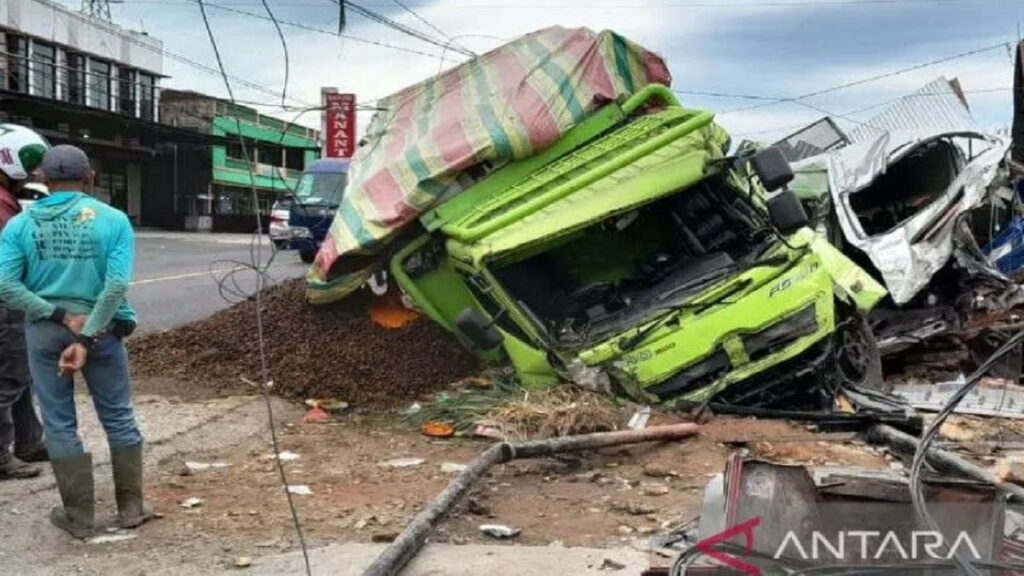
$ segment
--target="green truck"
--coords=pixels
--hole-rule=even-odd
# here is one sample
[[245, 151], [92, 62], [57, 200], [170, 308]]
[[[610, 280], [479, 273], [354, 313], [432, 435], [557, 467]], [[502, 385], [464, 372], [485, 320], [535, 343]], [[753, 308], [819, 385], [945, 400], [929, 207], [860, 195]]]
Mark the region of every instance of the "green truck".
[[[601, 107], [544, 152], [493, 171], [468, 189], [420, 216], [423, 234], [396, 250], [389, 263], [392, 276], [421, 311], [449, 330], [484, 359], [510, 361], [526, 386], [543, 386], [561, 380], [650, 402], [681, 406], [710, 402], [765, 404], [795, 394], [813, 394], [828, 402], [840, 386], [881, 387], [881, 363], [863, 316], [886, 295], [883, 287], [812, 231], [798, 199], [783, 187], [793, 174], [776, 150], [745, 156], [728, 156], [729, 137], [709, 112], [684, 108], [667, 87], [651, 84], [626, 100]], [[816, 374], [824, 388], [788, 385], [800, 374]]]

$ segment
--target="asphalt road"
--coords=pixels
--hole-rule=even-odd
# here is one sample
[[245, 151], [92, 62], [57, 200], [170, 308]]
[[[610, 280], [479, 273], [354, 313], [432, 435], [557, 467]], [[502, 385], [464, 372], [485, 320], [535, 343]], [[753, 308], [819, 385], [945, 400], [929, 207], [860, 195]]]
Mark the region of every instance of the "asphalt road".
[[[230, 305], [219, 294], [217, 277], [223, 277], [238, 266], [231, 261], [250, 262], [251, 235], [217, 234], [202, 234], [141, 231], [136, 233], [136, 257], [132, 287], [129, 292], [129, 301], [140, 316], [139, 332], [163, 330], [203, 318]], [[303, 276], [308, 267], [299, 260], [297, 251], [279, 252], [269, 270], [269, 276], [274, 282]], [[243, 292], [251, 294], [256, 284], [255, 274], [247, 270], [235, 272], [234, 276]], [[264, 260], [272, 253], [269, 243], [264, 239], [262, 246]]]

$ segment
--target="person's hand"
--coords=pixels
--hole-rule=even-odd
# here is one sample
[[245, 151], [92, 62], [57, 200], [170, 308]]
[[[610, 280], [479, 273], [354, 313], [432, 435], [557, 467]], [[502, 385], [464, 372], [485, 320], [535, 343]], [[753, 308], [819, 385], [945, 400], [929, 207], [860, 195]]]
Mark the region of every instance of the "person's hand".
[[87, 316], [74, 314], [66, 314], [62, 322], [63, 325], [76, 336], [80, 334], [87, 320]]
[[76, 372], [82, 369], [86, 363], [88, 352], [86, 347], [82, 344], [77, 342], [68, 346], [62, 353], [59, 359], [58, 366], [59, 371], [62, 376], [67, 377], [71, 376]]

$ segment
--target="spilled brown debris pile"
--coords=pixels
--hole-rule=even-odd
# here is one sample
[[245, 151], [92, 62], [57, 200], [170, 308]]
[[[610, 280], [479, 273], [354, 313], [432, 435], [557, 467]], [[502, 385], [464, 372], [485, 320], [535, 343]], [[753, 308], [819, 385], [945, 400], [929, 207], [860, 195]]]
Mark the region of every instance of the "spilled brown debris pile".
[[[446, 386], [478, 371], [477, 362], [460, 348], [457, 342], [434, 323], [422, 318], [400, 329], [385, 329], [373, 323], [368, 316], [366, 299], [357, 294], [335, 305], [314, 308], [305, 304], [303, 280], [292, 280], [267, 290], [262, 299], [267, 358], [276, 393], [303, 398], [338, 398], [359, 406], [396, 406]], [[237, 389], [243, 376], [253, 381], [259, 381], [259, 358], [254, 300], [250, 299], [201, 321], [160, 333], [131, 338], [129, 344], [135, 376], [166, 377], [208, 383], [211, 387]]]

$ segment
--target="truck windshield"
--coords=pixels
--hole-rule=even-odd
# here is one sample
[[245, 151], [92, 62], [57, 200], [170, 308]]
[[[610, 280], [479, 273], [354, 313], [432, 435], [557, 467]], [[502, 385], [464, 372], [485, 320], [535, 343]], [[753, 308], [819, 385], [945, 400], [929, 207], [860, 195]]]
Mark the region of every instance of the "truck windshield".
[[538, 321], [549, 335], [563, 344], [580, 344], [630, 325], [744, 268], [763, 254], [773, 238], [762, 214], [748, 203], [746, 197], [719, 176], [633, 211], [615, 216], [538, 250], [494, 264], [494, 273], [509, 293]]
[[344, 188], [347, 182], [347, 173], [308, 172], [303, 174], [296, 188], [295, 199], [297, 203], [305, 205], [313, 205], [336, 206], [340, 204]]

